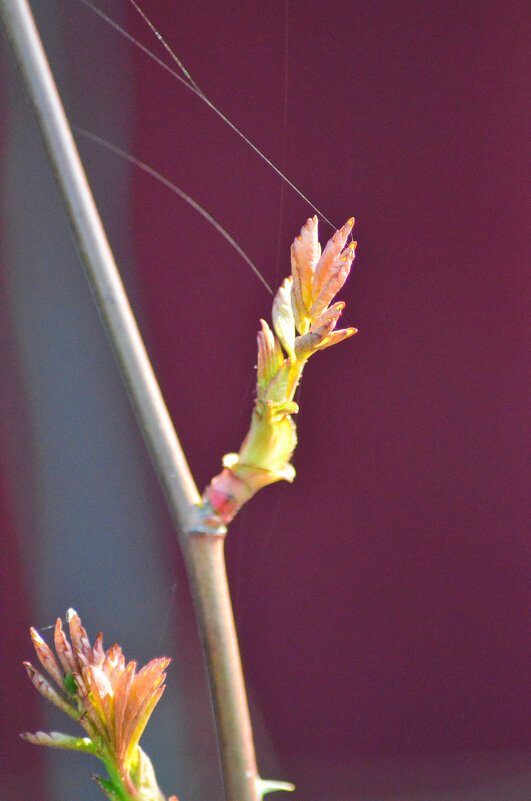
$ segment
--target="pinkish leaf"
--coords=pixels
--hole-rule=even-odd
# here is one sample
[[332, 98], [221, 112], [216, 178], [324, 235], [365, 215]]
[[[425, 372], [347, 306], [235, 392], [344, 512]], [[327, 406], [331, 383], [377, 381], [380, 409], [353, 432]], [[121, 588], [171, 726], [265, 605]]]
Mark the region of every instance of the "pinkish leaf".
[[317, 216], [309, 218], [301, 230], [300, 236], [295, 239], [291, 247], [291, 263], [294, 293], [300, 317], [308, 313], [312, 303], [312, 285], [315, 269], [319, 259], [321, 251], [317, 235], [318, 223]]
[[130, 692], [134, 680], [136, 665], [136, 661], [131, 661], [126, 666], [118, 680], [115, 687], [113, 700], [114, 710], [114, 729], [117, 753], [121, 755], [125, 754], [126, 745], [124, 742], [124, 733], [127, 725], [126, 721], [129, 714], [130, 706]]
[[31, 627], [30, 632], [35, 650], [38, 658], [41, 664], [48, 674], [57, 684], [61, 688], [63, 688], [64, 675], [52, 651], [35, 628]]
[[62, 622], [59, 617], [56, 622], [54, 637], [55, 650], [65, 673], [71, 673], [72, 674], [78, 670], [79, 666], [70, 644], [67, 639], [62, 627]]
[[125, 667], [125, 659], [121, 647], [115, 644], [106, 653], [102, 668], [102, 669], [109, 679], [109, 680], [113, 688], [116, 684]]
[[161, 686], [166, 678], [164, 671], [170, 661], [168, 658], [158, 658], [149, 663], [135, 676], [130, 689], [127, 707], [127, 716], [124, 720], [123, 736], [125, 740], [131, 740], [137, 727], [141, 723], [141, 731], [143, 731], [151, 713], [162, 692]]
[[161, 685], [155, 692], [149, 694], [137, 715], [130, 721], [130, 725], [128, 729], [125, 733], [126, 750], [125, 755], [126, 765], [130, 765], [131, 760], [135, 750], [147, 724], [153, 710], [160, 699], [166, 687]]
[[79, 615], [72, 609], [67, 610], [67, 620], [69, 625], [70, 637], [74, 652], [84, 667], [92, 663], [92, 650], [88, 636], [86, 631], [82, 625]]
[[342, 228], [334, 233], [333, 237], [328, 241], [315, 269], [312, 288], [312, 305], [319, 295], [323, 287], [329, 280], [329, 270], [341, 253], [354, 224], [354, 218], [350, 218]]
[[316, 347], [316, 350], [323, 350], [328, 347], [332, 345], [336, 344], [345, 339], [358, 333], [358, 329], [354, 328], [349, 328], [345, 329], [340, 329], [332, 332], [321, 344]]
[[23, 662], [24, 665], [31, 681], [35, 687], [44, 697], [71, 717], [77, 719], [81, 716], [77, 708], [64, 698], [48, 681], [44, 676], [40, 673], [28, 662]]
[[318, 317], [312, 322], [311, 331], [319, 331], [322, 327], [326, 327], [328, 330], [332, 330], [335, 326], [345, 306], [345, 302], [339, 301], [328, 308]]
[[313, 320], [321, 315], [344, 284], [348, 277], [355, 254], [356, 243], [351, 243], [333, 263], [329, 268], [327, 272], [327, 280], [310, 310], [310, 315]]
[[105, 659], [106, 654], [103, 648], [103, 636], [101, 631], [96, 638], [94, 645], [92, 649], [92, 664], [97, 665], [102, 665]]

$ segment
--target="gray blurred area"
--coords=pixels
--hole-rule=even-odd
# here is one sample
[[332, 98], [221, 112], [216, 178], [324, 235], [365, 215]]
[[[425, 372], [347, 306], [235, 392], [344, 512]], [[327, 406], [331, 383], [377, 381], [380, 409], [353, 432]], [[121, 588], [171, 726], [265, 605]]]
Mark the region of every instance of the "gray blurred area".
[[[106, 647], [118, 640], [128, 658], [138, 660], [139, 666], [164, 653], [174, 658], [169, 670], [166, 692], [142, 741], [154, 761], [161, 786], [168, 795], [188, 787], [193, 798], [182, 674], [179, 669], [185, 633], [178, 625], [183, 589], [168, 555], [169, 531], [161, 494], [82, 271], [40, 137], [9, 54], [4, 51], [6, 108], [2, 113], [3, 160], [2, 169], [2, 210], [6, 300], [10, 314], [11, 353], [17, 361], [19, 401], [14, 421], [26, 439], [10, 460], [11, 484], [17, 488], [14, 498], [16, 524], [25, 573], [29, 580], [34, 625], [51, 641], [53, 621], [70, 607], [76, 607], [92, 639], [102, 629]], [[34, 4], [38, 25], [70, 118], [89, 127], [95, 124], [127, 143], [132, 113], [130, 70], [127, 49], [120, 40], [110, 42], [100, 29], [82, 37], [96, 49], [92, 61], [101, 65], [101, 74], [92, 76], [93, 93], [80, 90], [77, 80], [83, 62], [69, 60], [64, 47], [73, 19], [65, 3], [45, 2]], [[118, 162], [111, 176], [87, 160], [89, 179], [136, 313], [142, 321], [142, 309], [135, 286], [135, 269], [129, 218], [129, 165]], [[47, 798], [91, 801], [98, 792], [90, 777], [96, 766], [83, 756], [47, 750], [49, 781]], [[45, 704], [43, 728], [73, 732], [71, 722]], [[195, 780], [199, 794], [220, 786], [214, 752], [212, 776], [206, 771]], [[114, 9], [117, 21], [123, 16], [123, 7]], [[202, 710], [210, 724], [207, 698]]]

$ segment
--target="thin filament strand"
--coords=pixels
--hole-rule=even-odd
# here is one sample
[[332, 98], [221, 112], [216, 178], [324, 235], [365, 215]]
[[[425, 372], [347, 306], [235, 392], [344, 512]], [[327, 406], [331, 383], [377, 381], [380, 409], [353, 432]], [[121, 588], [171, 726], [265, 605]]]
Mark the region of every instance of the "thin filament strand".
[[[157, 31], [157, 37], [186, 76], [186, 79], [173, 70], [137, 40], [117, 23], [101, 11], [88, 0], [79, 0], [121, 34], [191, 91], [195, 94], [213, 111], [261, 158], [278, 174], [280, 178], [284, 181], [327, 223], [334, 229], [337, 228], [286, 175], [250, 140], [244, 134], [220, 109], [216, 107], [198, 86], [172, 50]], [[156, 30], [144, 13], [140, 12], [147, 23], [154, 31]]]
[[251, 269], [269, 293], [273, 295], [273, 291], [257, 267], [232, 237], [212, 216], [191, 197], [153, 168], [117, 146], [98, 136], [78, 126], [73, 126], [74, 130], [82, 136], [102, 146], [131, 163], [159, 181], [192, 207], [210, 223], [232, 246]]

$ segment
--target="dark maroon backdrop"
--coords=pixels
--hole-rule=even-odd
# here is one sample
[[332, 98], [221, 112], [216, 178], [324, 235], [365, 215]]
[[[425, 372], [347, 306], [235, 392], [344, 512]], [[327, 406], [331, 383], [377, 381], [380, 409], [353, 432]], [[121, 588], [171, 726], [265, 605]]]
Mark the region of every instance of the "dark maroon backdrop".
[[[312, 360], [302, 386], [296, 485], [271, 487], [239, 516], [228, 541], [230, 565], [243, 609], [242, 646], [251, 681], [281, 754], [348, 756], [413, 751], [520, 747], [529, 742], [528, 647], [529, 564], [524, 532], [524, 228], [523, 155], [528, 134], [523, 130], [524, 49], [522, 4], [289, 2], [287, 121], [283, 115], [285, 4], [184, 3], [176, 15], [165, 2], [150, 2], [150, 13], [199, 83], [234, 122], [278, 164], [286, 134], [285, 171], [337, 225], [354, 213], [360, 253], [345, 291], [347, 321], [361, 329], [357, 338]], [[137, 239], [157, 369], [197, 479], [203, 484], [218, 467], [220, 453], [236, 448], [247, 423], [257, 317], [269, 315], [270, 298], [226, 244], [140, 173], [136, 176]], [[192, 96], [149, 67], [138, 54], [140, 115], [135, 150], [190, 192], [226, 226], [273, 283], [288, 272], [288, 243], [311, 211], [287, 189], [282, 214], [280, 273], [276, 269], [280, 182], [273, 173]]]
[[[527, 397], [524, 355], [525, 163], [526, 3], [377, 3], [288, 1], [287, 113], [284, 109], [286, 4], [145, 1], [144, 7], [212, 100], [339, 226], [353, 213], [359, 247], [352, 276], [340, 296], [347, 301], [346, 321], [361, 331], [356, 338], [312, 359], [301, 387], [296, 484], [268, 488], [243, 511], [232, 526], [227, 547], [244, 660], [250, 682], [281, 759], [305, 796], [305, 778], [324, 756], [347, 774], [351, 759], [434, 752], [522, 749], [529, 745], [529, 554], [525, 523], [524, 401]], [[258, 317], [270, 318], [271, 299], [250, 271], [218, 234], [159, 185], [140, 172], [134, 175], [135, 232], [151, 355], [197, 482], [202, 487], [219, 468], [221, 454], [238, 448], [252, 408], [252, 382]], [[135, 51], [138, 121], [132, 151], [190, 193], [235, 237], [273, 285], [289, 273], [288, 245], [312, 210], [287, 187], [281, 198], [280, 179], [192, 95]], [[149, 43], [149, 36], [132, 11], [130, 29]], [[322, 240], [332, 232], [321, 223]]]

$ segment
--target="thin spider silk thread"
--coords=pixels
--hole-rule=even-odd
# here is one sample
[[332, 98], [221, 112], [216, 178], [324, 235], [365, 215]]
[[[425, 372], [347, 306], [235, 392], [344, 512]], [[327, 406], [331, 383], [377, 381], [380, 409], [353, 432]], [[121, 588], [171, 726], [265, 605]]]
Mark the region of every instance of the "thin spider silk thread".
[[[137, 5], [136, 0], [128, 0], [148, 26], [171, 57], [179, 67], [188, 80], [189, 84], [189, 88], [193, 91], [228, 125], [281, 177], [301, 198], [305, 200], [316, 213], [334, 229], [333, 223], [315, 206], [311, 202], [287, 177], [284, 172], [277, 168], [275, 164], [267, 158], [263, 152], [256, 146], [214, 105], [200, 88], [172, 49], [141, 8]], [[286, 8], [285, 23], [286, 27], [285, 42], [285, 77], [287, 81], [287, 38], [288, 6], [286, 1], [285, 10]], [[83, 0], [84, 3], [90, 0]], [[287, 83], [286, 81], [285, 85], [287, 90]]]
[[[288, 85], [288, 54], [289, 12], [287, 0], [285, 0], [284, 96], [283, 101], [283, 128], [281, 166], [281, 170], [256, 146], [210, 101], [160, 33], [134, 0], [129, 1], [182, 72], [184, 78], [176, 72], [118, 24], [88, 0], [79, 0], [87, 7], [178, 81], [195, 94], [208, 106], [261, 158], [282, 178], [280, 193], [279, 224], [278, 230], [276, 268], [278, 274], [281, 251], [282, 215], [285, 197], [285, 189], [286, 183], [300, 197], [332, 228], [336, 231], [336, 226], [311, 202], [283, 172], [285, 166], [287, 147]], [[269, 293], [273, 296], [273, 291], [257, 267], [224, 228], [195, 201], [178, 187], [150, 166], [115, 145], [88, 131], [78, 127], [74, 129], [80, 134], [130, 162], [156, 179], [188, 203], [216, 228], [246, 262]], [[252, 572], [256, 575], [265, 555], [275, 525], [271, 519], [266, 536], [262, 538], [261, 547]], [[239, 610], [239, 619], [245, 617], [248, 599], [243, 599], [243, 605]], [[273, 516], [278, 517], [280, 505], [280, 498]], [[236, 589], [236, 596], [241, 595], [239, 585]], [[248, 388], [244, 396], [250, 394]], [[351, 233], [349, 239], [353, 238]]]
[[284, 173], [250, 140], [237, 127], [220, 109], [216, 107], [192, 79], [189, 73], [159, 32], [155, 28], [144, 13], [133, 0], [129, 0], [147, 24], [156, 35], [167, 51], [186, 77], [184, 78], [173, 70], [134, 37], [98, 8], [89, 0], [78, 0], [86, 6], [159, 65], [183, 85], [195, 94], [213, 111], [258, 155], [291, 187], [316, 213], [325, 222], [333, 229], [338, 229]]
[[233, 238], [205, 209], [186, 193], [156, 170], [144, 162], [115, 145], [100, 137], [78, 126], [72, 126], [73, 130], [83, 137], [96, 143], [126, 160], [153, 177], [180, 197], [200, 214], [225, 238], [248, 265], [269, 293], [273, 295], [273, 291], [258, 268]]

